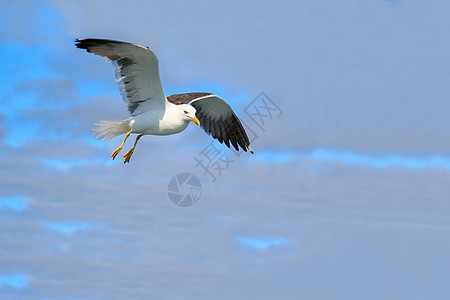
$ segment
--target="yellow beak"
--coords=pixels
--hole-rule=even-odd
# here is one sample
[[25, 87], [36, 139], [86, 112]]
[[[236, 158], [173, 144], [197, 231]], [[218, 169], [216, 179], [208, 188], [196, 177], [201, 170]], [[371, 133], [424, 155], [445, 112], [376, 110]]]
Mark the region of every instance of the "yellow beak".
[[200, 124], [199, 120], [195, 117], [191, 118], [193, 117], [189, 117], [191, 120], [192, 121], [196, 124], [200, 126]]

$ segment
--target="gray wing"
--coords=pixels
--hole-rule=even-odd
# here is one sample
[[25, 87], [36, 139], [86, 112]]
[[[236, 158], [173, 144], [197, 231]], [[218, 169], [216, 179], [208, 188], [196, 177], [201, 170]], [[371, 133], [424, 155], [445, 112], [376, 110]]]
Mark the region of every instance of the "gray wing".
[[77, 48], [85, 49], [88, 52], [105, 57], [112, 62], [115, 69], [116, 81], [119, 86], [123, 99], [128, 104], [128, 108], [132, 116], [138, 115], [151, 109], [156, 106], [161, 106], [165, 104], [166, 99], [162, 87], [159, 74], [158, 59], [152, 51], [144, 47], [124, 42], [104, 39], [89, 39], [78, 39], [74, 42]]
[[200, 126], [210, 135], [221, 143], [225, 143], [229, 149], [231, 143], [236, 150], [239, 151], [239, 146], [245, 151], [249, 150], [252, 153], [249, 140], [244, 128], [232, 109], [222, 98], [210, 93], [188, 93], [184, 94], [178, 94], [167, 97], [168, 101], [175, 104], [191, 104], [196, 110], [196, 116], [200, 122]]

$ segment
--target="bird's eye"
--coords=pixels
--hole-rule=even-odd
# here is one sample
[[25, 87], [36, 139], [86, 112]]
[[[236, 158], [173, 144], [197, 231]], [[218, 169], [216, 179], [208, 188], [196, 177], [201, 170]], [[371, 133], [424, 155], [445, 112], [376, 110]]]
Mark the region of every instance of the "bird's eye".
[[188, 113], [185, 109], [184, 112], [185, 114], [189, 114]]

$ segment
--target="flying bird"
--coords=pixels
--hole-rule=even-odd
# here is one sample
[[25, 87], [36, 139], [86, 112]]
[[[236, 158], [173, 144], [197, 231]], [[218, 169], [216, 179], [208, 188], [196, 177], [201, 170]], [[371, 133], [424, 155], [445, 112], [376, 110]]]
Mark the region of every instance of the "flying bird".
[[125, 138], [118, 148], [110, 155], [114, 160], [119, 153], [130, 134], [138, 134], [132, 148], [123, 155], [125, 163], [129, 162], [138, 141], [144, 135], [169, 135], [178, 133], [186, 129], [191, 121], [203, 128], [205, 132], [230, 148], [230, 144], [239, 152], [239, 147], [245, 151], [249, 150], [253, 154], [248, 137], [242, 124], [229, 105], [220, 97], [211, 93], [194, 93], [176, 94], [166, 97], [161, 84], [157, 57], [149, 48], [121, 41], [102, 39], [87, 38], [74, 40], [77, 48], [84, 49], [88, 52], [104, 57], [113, 64], [116, 78], [123, 100], [127, 103], [131, 117], [125, 120], [117, 121], [100, 121], [93, 130], [98, 139], [110, 140], [124, 133]]

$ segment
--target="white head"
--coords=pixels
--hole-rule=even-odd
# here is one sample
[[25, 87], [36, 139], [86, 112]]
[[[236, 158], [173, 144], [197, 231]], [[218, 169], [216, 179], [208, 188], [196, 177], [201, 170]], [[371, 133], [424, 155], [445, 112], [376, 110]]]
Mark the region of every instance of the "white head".
[[177, 106], [179, 107], [183, 115], [184, 119], [192, 121], [198, 125], [200, 125], [200, 123], [196, 116], [196, 110], [193, 106], [186, 104], [182, 104]]

